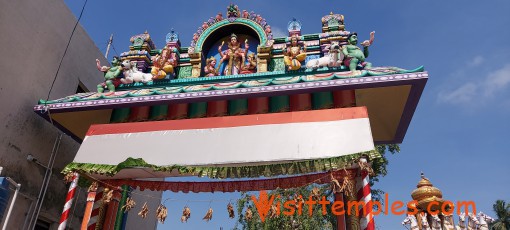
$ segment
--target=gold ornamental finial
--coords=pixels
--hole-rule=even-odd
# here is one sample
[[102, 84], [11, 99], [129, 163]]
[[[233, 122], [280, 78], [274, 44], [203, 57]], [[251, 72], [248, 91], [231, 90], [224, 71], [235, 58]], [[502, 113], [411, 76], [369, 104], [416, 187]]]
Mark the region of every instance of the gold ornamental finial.
[[417, 201], [418, 207], [423, 210], [426, 210], [428, 204], [433, 201], [439, 202], [441, 204], [444, 202], [442, 198], [442, 191], [437, 188], [433, 186], [433, 185], [428, 178], [427, 179], [422, 171], [421, 174], [421, 178], [420, 180], [416, 186], [417, 187], [411, 194], [412, 199], [416, 201]]

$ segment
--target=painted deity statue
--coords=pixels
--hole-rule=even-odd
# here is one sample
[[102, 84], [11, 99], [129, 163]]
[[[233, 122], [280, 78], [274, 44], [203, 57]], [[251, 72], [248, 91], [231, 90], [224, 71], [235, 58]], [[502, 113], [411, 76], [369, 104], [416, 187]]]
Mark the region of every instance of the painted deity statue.
[[[241, 69], [241, 74], [247, 74], [254, 73], [256, 72], [257, 64], [255, 54], [251, 53], [250, 54], [243, 56], [243, 59]], [[245, 63], [246, 61], [247, 58], [247, 63]]]
[[96, 59], [96, 63], [98, 70], [104, 73], [104, 75], [105, 81], [102, 83], [97, 85], [97, 92], [102, 93], [103, 93], [105, 88], [107, 88], [110, 92], [111, 93], [115, 92], [115, 88], [122, 83], [118, 77], [122, 72], [122, 68], [120, 65], [121, 63], [119, 57], [115, 56], [114, 56], [111, 63], [112, 67], [102, 66], [101, 67], [99, 59]]
[[228, 49], [222, 52], [222, 48], [224, 45], [224, 40], [218, 48], [218, 51], [221, 57], [218, 67], [218, 70], [223, 62], [228, 61], [227, 65], [224, 71], [224, 75], [235, 75], [240, 73], [243, 56], [244, 56], [246, 51], [249, 49], [248, 40], [245, 40], [245, 49], [242, 51], [241, 46], [237, 39], [237, 36], [234, 34], [232, 34], [229, 42], [228, 43]]
[[204, 66], [205, 77], [207, 77], [218, 76], [219, 74], [218, 70], [216, 68], [216, 57], [215, 59], [212, 55], [211, 57], [207, 59], [206, 64], [205, 68]]
[[370, 40], [367, 40], [361, 43], [363, 47], [363, 51], [357, 46], [358, 38], [356, 32], [349, 34], [347, 40], [348, 44], [343, 46], [342, 52], [343, 52], [345, 56], [344, 63], [345, 66], [348, 66], [350, 71], [355, 71], [359, 64], [365, 68], [371, 68], [372, 64], [364, 60], [369, 56], [368, 47], [373, 43], [375, 31], [370, 33]]
[[170, 75], [174, 74], [174, 69], [176, 57], [175, 58], [175, 54], [170, 48], [164, 47], [161, 53], [162, 54], [157, 54], [157, 55], [151, 58], [153, 62], [153, 67], [151, 71], [152, 76], [153, 74], [153, 79], [164, 79], [169, 73]]
[[298, 36], [294, 35], [290, 38], [290, 47], [285, 47], [283, 51], [284, 55], [284, 62], [285, 64], [288, 68], [288, 70], [297, 70], [301, 68], [301, 62], [305, 61], [306, 55], [306, 45], [300, 46], [298, 42], [299, 42]]

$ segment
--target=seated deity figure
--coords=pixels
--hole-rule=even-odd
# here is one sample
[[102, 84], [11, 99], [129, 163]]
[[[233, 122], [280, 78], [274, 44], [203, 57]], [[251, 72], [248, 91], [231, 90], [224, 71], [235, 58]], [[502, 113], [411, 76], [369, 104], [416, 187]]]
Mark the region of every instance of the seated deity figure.
[[153, 79], [161, 79], [165, 78], [167, 74], [171, 74], [170, 75], [174, 73], [174, 67], [176, 58], [175, 55], [177, 55], [168, 48], [166, 46], [162, 51], [160, 56], [159, 54], [153, 57], [152, 56], [153, 65], [154, 65], [151, 71], [152, 76], [153, 74]]
[[240, 73], [241, 66], [243, 57], [248, 49], [249, 49], [248, 40], [245, 40], [245, 50], [241, 49], [241, 46], [237, 39], [237, 35], [232, 34], [229, 42], [228, 43], [228, 49], [222, 52], [222, 48], [224, 45], [224, 40], [218, 48], [218, 52], [221, 57], [218, 67], [218, 70], [223, 62], [228, 61], [227, 65], [224, 71], [223, 75], [235, 75]]
[[97, 85], [97, 92], [99, 93], [103, 93], [106, 87], [109, 91], [111, 93], [115, 92], [115, 88], [121, 84], [121, 82], [119, 78], [118, 78], [122, 72], [121, 62], [120, 61], [119, 57], [115, 56], [114, 56], [111, 63], [111, 67], [105, 66], [101, 66], [100, 63], [99, 59], [96, 59], [96, 63], [97, 67], [98, 70], [104, 73], [104, 75], [105, 81], [102, 83]]
[[219, 74], [217, 69], [216, 68], [216, 58], [212, 56], [206, 60], [206, 66], [204, 67], [205, 77], [207, 77], [218, 76]]
[[371, 68], [372, 64], [365, 61], [369, 54], [368, 47], [373, 43], [374, 37], [374, 32], [370, 32], [370, 42], [368, 39], [360, 44], [363, 46], [363, 52], [357, 45], [358, 40], [357, 33], [352, 33], [348, 35], [347, 42], [348, 44], [343, 46], [342, 51], [345, 56], [344, 61], [344, 65], [348, 67], [350, 71], [355, 71], [358, 65], [360, 65], [364, 68]]
[[305, 60], [306, 58], [306, 45], [300, 46], [298, 42], [299, 41], [297, 35], [293, 35], [290, 40], [290, 47], [285, 47], [283, 50], [284, 58], [284, 62], [285, 64], [288, 68], [288, 70], [297, 70], [301, 68], [301, 62]]
[[[247, 74], [254, 73], [256, 72], [257, 64], [256, 58], [254, 53], [250, 53], [249, 55], [243, 56], [243, 58], [241, 70], [241, 74]], [[244, 63], [246, 62], [246, 58], [248, 63]]]

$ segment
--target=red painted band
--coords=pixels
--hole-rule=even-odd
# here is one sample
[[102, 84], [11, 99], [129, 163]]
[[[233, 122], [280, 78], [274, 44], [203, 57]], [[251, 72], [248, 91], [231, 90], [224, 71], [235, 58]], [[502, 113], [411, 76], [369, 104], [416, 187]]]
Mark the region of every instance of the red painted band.
[[146, 122], [123, 123], [117, 124], [97, 124], [90, 127], [86, 135], [88, 136], [110, 134], [146, 132], [173, 130], [208, 129], [213, 128], [221, 128], [247, 126], [294, 123], [315, 122], [320, 122], [344, 120], [362, 118], [368, 118], [368, 113], [366, 107], [354, 107], [350, 108], [317, 110], [281, 113], [263, 114], [236, 116], [218, 117], [178, 120], [173, 120]]

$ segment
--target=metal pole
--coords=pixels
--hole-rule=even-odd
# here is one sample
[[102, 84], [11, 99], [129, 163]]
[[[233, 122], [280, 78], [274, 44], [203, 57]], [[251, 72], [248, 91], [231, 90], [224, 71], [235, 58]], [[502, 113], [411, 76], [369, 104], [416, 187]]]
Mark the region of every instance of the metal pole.
[[8, 177], [5, 179], [16, 187], [16, 189], [13, 197], [7, 214], [5, 220], [2, 230], [6, 230], [7, 229], [7, 225], [13, 208], [15, 202], [19, 191], [21, 186], [21, 184], [17, 183], [9, 177]]
[[113, 41], [113, 35], [112, 33], [109, 39], [105, 55], [105, 58], [108, 59], [108, 55], [109, 53], [110, 47]]
[[52, 170], [60, 144], [62, 136], [62, 134], [58, 134], [60, 135], [56, 138], [48, 164], [46, 168], [45, 175], [41, 189], [38, 197], [37, 198], [36, 206], [35, 207], [29, 222], [29, 229], [34, 229], [37, 222], [37, 219], [44, 200], [45, 195], [52, 176]]

